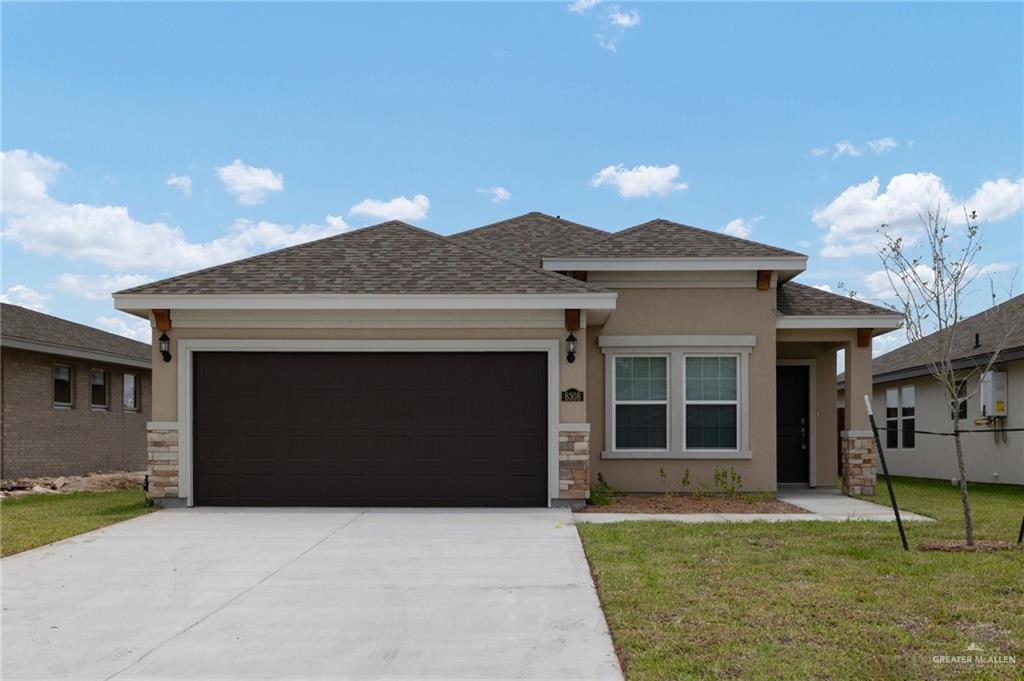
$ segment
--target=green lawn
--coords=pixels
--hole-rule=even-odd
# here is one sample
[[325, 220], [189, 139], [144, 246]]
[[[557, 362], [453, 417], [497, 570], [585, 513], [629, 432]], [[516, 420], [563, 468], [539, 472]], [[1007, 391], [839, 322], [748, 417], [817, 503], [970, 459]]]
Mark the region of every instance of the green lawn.
[[[1024, 678], [1024, 550], [968, 554], [901, 550], [895, 524], [878, 522], [689, 525], [635, 521], [606, 525], [578, 524], [613, 635], [630, 679], [863, 679]], [[959, 495], [948, 482], [898, 479], [894, 490], [902, 508], [935, 517], [936, 523], [906, 523], [911, 547], [930, 540], [963, 538]], [[1024, 509], [1024, 489], [980, 484], [971, 486], [977, 538], [1015, 541]], [[973, 641], [994, 655], [1016, 656], [1014, 665], [972, 667], [934, 663], [933, 655], [958, 655]], [[888, 500], [883, 483], [877, 501]]]
[[120, 490], [100, 492], [79, 492], [67, 494], [39, 494], [15, 499], [9, 498], [0, 502], [0, 555], [6, 556], [148, 513], [153, 509], [147, 506], [143, 490]]

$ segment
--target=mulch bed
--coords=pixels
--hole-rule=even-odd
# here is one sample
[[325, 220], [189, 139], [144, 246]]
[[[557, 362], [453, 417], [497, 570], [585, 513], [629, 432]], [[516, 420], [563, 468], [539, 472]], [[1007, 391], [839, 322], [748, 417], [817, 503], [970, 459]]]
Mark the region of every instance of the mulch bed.
[[110, 473], [94, 473], [82, 476], [73, 476], [30, 478], [0, 481], [0, 498], [27, 496], [32, 494], [65, 493], [84, 491], [109, 491], [142, 488], [145, 472], [112, 472]]
[[806, 510], [761, 494], [740, 494], [733, 495], [706, 495], [674, 494], [670, 496], [663, 494], [637, 494], [614, 496], [609, 505], [600, 506], [588, 505], [579, 512], [592, 513], [788, 513], [809, 513]]
[[950, 540], [946, 541], [930, 542], [919, 546], [919, 550], [926, 551], [959, 552], [988, 552], [1005, 550], [1022, 549], [1021, 545], [1007, 541], [985, 540], [976, 540], [973, 546], [969, 546], [962, 540]]

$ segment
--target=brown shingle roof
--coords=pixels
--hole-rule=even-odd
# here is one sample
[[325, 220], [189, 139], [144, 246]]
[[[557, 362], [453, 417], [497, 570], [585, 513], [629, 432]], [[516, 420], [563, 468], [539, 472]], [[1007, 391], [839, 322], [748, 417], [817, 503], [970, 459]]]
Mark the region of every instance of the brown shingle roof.
[[788, 256], [805, 257], [799, 253], [719, 233], [660, 219], [656, 219], [615, 233], [601, 239], [592, 241], [562, 255], [569, 257], [614, 258], [731, 257], [771, 257]]
[[877, 315], [881, 314], [890, 315], [900, 314], [893, 310], [794, 282], [786, 282], [777, 288], [777, 310], [784, 315], [798, 316]]
[[61, 349], [91, 352], [114, 356], [111, 361], [118, 357], [147, 363], [151, 361], [151, 349], [150, 345], [90, 327], [14, 305], [0, 303], [0, 342], [16, 341], [52, 346], [52, 354], [62, 354]]
[[542, 258], [567, 253], [597, 239], [608, 236], [608, 232], [538, 212], [531, 212], [526, 214], [452, 235], [448, 237], [464, 245], [474, 246], [486, 251], [501, 255], [532, 266], [540, 266]]
[[119, 292], [123, 294], [546, 294], [595, 292], [604, 290], [540, 268], [526, 266], [398, 221], [381, 224], [147, 284]]
[[[953, 327], [951, 359], [968, 361], [972, 358], [986, 359], [1006, 337], [1003, 352], [1009, 353], [1024, 350], [1024, 295], [1020, 295], [985, 311], [964, 319]], [[938, 342], [938, 333], [933, 334], [879, 356], [873, 360], [873, 374], [877, 376], [905, 371], [924, 366], [923, 357], [927, 357], [929, 348]], [[976, 333], [980, 344], [975, 348]]]

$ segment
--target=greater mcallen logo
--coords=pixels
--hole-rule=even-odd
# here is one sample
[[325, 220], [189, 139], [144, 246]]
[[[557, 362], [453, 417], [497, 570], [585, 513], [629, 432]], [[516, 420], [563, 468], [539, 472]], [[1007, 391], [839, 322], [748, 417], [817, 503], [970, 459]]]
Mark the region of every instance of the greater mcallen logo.
[[973, 665], [981, 666], [986, 665], [1015, 665], [1017, 661], [1014, 655], [998, 655], [990, 654], [982, 647], [973, 641], [958, 655], [935, 655], [932, 659], [933, 663], [940, 664]]

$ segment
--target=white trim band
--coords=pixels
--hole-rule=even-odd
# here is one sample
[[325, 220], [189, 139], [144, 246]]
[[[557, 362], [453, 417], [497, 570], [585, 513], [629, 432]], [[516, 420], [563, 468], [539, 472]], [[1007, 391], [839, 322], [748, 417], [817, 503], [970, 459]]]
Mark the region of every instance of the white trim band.
[[783, 329], [819, 329], [852, 328], [895, 329], [902, 327], [902, 317], [897, 315], [852, 315], [816, 316], [812, 315], [798, 316], [782, 316], [777, 320], [776, 328]]
[[257, 310], [370, 309], [614, 309], [617, 295], [614, 291], [570, 294], [488, 294], [484, 295], [384, 294], [377, 295], [349, 294], [269, 294], [229, 295], [123, 294], [114, 296], [116, 309], [124, 311], [159, 309], [218, 309]]
[[593, 257], [566, 257], [546, 258], [542, 260], [545, 269], [560, 271], [586, 270], [591, 271], [695, 271], [767, 270], [804, 271], [807, 265], [807, 256], [768, 256], [764, 257], [667, 257], [660, 258], [624, 257], [597, 258]]

